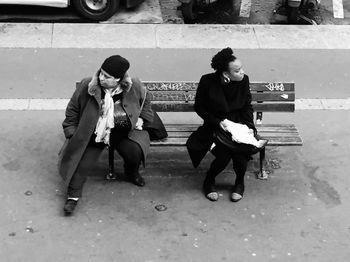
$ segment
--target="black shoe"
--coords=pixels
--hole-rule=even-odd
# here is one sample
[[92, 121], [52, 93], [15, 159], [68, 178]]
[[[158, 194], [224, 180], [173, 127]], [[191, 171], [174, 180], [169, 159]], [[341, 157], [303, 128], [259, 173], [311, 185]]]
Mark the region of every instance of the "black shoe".
[[64, 206], [63, 211], [64, 209], [65, 216], [69, 216], [73, 214], [75, 208], [78, 202], [78, 200], [68, 199], [67, 199]]
[[241, 200], [243, 198], [244, 190], [245, 189], [244, 184], [235, 184], [233, 188], [233, 193], [232, 191], [231, 199], [233, 202], [237, 202]]
[[106, 176], [106, 180], [112, 181], [117, 179], [117, 175], [113, 173], [108, 173]]
[[132, 183], [133, 183], [138, 186], [141, 187], [145, 186], [145, 181], [143, 177], [138, 173], [134, 175], [133, 175], [131, 179]]
[[217, 201], [219, 196], [215, 188], [215, 180], [213, 180], [205, 179], [203, 185], [203, 190], [206, 197], [208, 199], [211, 201]]

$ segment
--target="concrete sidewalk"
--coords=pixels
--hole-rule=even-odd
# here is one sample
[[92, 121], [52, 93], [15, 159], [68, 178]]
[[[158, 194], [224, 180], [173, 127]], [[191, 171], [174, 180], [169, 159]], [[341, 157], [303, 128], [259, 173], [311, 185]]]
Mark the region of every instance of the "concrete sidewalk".
[[[299, 129], [304, 141], [303, 147], [280, 147], [268, 149], [267, 155], [272, 173], [268, 181], [255, 180], [255, 166], [250, 166], [246, 179], [246, 191], [244, 199], [236, 204], [229, 201], [230, 187], [234, 178], [229, 168], [219, 177], [220, 199], [215, 203], [210, 202], [202, 195], [201, 184], [211, 159], [210, 155], [197, 170], [192, 168], [186, 152], [182, 149], [158, 152], [152, 151], [148, 160], [148, 168], [141, 170], [147, 181], [146, 187], [138, 188], [124, 181], [108, 183], [102, 179], [107, 160], [103, 156], [98, 161], [100, 168], [90, 171], [95, 173], [89, 179], [75, 216], [68, 218], [62, 216], [62, 207], [66, 190], [56, 171], [57, 153], [63, 141], [61, 123], [64, 111], [0, 111], [1, 123], [12, 123], [1, 127], [0, 173], [2, 177], [0, 192], [3, 214], [0, 218], [1, 253], [3, 261], [23, 261], [34, 262], [49, 261], [190, 261], [293, 261], [342, 262], [348, 260], [350, 244], [350, 182], [349, 171], [350, 117], [347, 111], [317, 111], [301, 110], [284, 117], [278, 114], [271, 114], [270, 121], [285, 121], [295, 123]], [[161, 203], [168, 209], [160, 213], [154, 208]]]
[[283, 25], [195, 25], [173, 24], [32, 24], [0, 23], [0, 48], [159, 48], [163, 49], [172, 48], [220, 48], [229, 46], [235, 49], [350, 49], [350, 26], [342, 25], [303, 26]]

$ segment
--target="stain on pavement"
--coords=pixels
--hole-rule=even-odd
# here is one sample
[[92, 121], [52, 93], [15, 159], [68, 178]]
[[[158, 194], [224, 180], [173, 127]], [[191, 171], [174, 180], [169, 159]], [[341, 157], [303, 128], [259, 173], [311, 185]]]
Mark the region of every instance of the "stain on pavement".
[[326, 181], [319, 179], [316, 175], [317, 172], [319, 168], [318, 166], [305, 166], [307, 172], [308, 178], [309, 176], [311, 186], [311, 190], [314, 192], [318, 199], [325, 203], [327, 207], [333, 207], [341, 204], [340, 196], [338, 192]]
[[15, 171], [19, 170], [21, 166], [20, 165], [18, 160], [12, 160], [2, 165], [6, 170], [11, 171]]

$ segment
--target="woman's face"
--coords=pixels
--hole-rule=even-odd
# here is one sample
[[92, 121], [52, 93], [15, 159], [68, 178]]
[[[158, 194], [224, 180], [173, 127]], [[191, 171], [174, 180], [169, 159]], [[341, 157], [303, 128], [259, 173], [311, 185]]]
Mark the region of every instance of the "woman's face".
[[224, 71], [223, 73], [225, 77], [227, 77], [232, 81], [242, 81], [244, 77], [244, 71], [242, 67], [242, 62], [238, 59], [236, 59], [236, 60], [229, 63], [228, 66], [228, 71]]
[[114, 77], [110, 75], [102, 69], [100, 71], [99, 78], [101, 86], [107, 89], [112, 89], [118, 86], [118, 83], [120, 79]]

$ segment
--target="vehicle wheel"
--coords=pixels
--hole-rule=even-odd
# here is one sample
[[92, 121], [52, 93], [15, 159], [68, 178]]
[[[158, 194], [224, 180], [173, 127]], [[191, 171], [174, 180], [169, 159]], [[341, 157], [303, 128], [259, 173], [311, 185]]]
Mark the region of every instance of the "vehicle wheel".
[[103, 21], [108, 19], [113, 16], [118, 9], [120, 1], [121, 0], [74, 0], [73, 3], [75, 8], [80, 15], [91, 20], [98, 21]]
[[189, 3], [182, 3], [181, 9], [185, 24], [192, 24], [196, 18], [193, 11], [193, 1], [195, 0], [193, 0]]
[[288, 15], [288, 19], [289, 23], [296, 24], [297, 24], [298, 20], [299, 12], [299, 8], [297, 7], [298, 8], [292, 7], [294, 8], [290, 7], [289, 10]]

